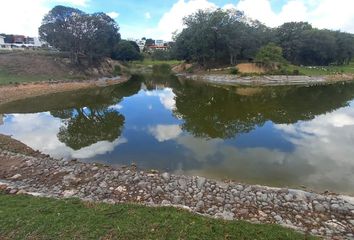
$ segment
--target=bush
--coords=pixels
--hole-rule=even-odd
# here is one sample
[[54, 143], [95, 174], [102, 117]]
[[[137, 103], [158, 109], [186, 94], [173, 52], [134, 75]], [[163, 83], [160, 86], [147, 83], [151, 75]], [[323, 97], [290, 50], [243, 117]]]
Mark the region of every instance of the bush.
[[239, 69], [235, 67], [234, 67], [230, 69], [230, 74], [235, 75], [237, 75], [239, 73]]
[[153, 74], [160, 74], [164, 75], [171, 74], [171, 66], [168, 64], [161, 64], [157, 65], [153, 65]]
[[156, 50], [152, 52], [151, 56], [152, 60], [164, 61], [171, 60], [172, 60], [171, 55], [169, 51], [161, 50]]
[[122, 73], [121, 67], [119, 65], [115, 65], [117, 66], [114, 66], [113, 75], [116, 76], [120, 76]]
[[300, 75], [300, 73], [298, 69], [294, 69], [292, 73], [294, 74], [292, 75]]

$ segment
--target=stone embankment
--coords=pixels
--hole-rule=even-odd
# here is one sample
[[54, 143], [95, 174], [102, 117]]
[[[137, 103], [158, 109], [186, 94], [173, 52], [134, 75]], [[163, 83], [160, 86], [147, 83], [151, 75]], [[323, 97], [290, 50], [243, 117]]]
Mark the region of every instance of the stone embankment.
[[343, 75], [335, 76], [337, 75], [329, 76], [297, 76], [275, 75], [267, 75], [257, 76], [241, 77], [236, 75], [224, 74], [198, 74], [194, 75], [184, 74], [180, 76], [183, 76], [189, 79], [206, 82], [227, 85], [251, 85], [264, 86], [299, 85], [307, 85], [322, 84], [341, 81], [347, 81], [354, 80], [354, 75]]
[[115, 168], [101, 165], [54, 159], [29, 149], [22, 151], [20, 147], [16, 147], [17, 151], [9, 149], [8, 145], [2, 148], [0, 143], [0, 189], [4, 190], [11, 194], [30, 194], [51, 197], [62, 198], [73, 197], [88, 201], [98, 201], [113, 203], [131, 202], [154, 206], [178, 206], [203, 215], [229, 220], [236, 219], [241, 219], [257, 223], [277, 223], [312, 235], [316, 235], [331, 239], [354, 239], [354, 201], [352, 197], [335, 195], [325, 195], [290, 189], [272, 188], [261, 186], [241, 184], [233, 182], [220, 182], [200, 177], [181, 176], [168, 173], [149, 172], [139, 171], [133, 166], [125, 168]]

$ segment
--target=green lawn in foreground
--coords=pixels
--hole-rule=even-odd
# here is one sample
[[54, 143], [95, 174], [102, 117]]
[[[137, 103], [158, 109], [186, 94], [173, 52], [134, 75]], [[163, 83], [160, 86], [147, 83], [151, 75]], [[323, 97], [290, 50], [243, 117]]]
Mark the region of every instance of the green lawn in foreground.
[[58, 200], [20, 195], [7, 195], [0, 192], [0, 239], [135, 239], [251, 239], [314, 239], [276, 225], [258, 225], [240, 221], [224, 221], [203, 217], [173, 208], [154, 208], [125, 204], [116, 205], [85, 203], [75, 199], [67, 200]]

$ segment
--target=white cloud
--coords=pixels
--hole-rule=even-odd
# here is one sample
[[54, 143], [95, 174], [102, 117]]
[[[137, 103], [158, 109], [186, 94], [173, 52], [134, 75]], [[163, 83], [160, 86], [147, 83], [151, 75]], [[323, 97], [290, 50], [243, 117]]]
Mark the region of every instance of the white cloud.
[[168, 141], [169, 140], [176, 139], [182, 132], [182, 130], [180, 126], [178, 125], [157, 125], [153, 127], [151, 127], [149, 128], [149, 132], [160, 142]]
[[66, 159], [77, 158], [94, 158], [96, 155], [108, 153], [114, 150], [117, 146], [128, 142], [126, 138], [120, 137], [112, 142], [106, 141], [101, 141], [78, 150], [74, 150], [58, 140], [57, 135], [62, 124], [61, 120], [53, 117], [48, 113], [40, 113], [36, 114], [16, 114], [6, 115], [5, 119], [6, 123], [2, 126], [0, 126], [0, 132], [4, 134], [9, 135], [36, 150], [49, 154], [55, 158], [62, 158]]
[[68, 4], [76, 6], [87, 6], [87, 4], [91, 1], [89, 0], [56, 0], [55, 2], [63, 4]]
[[274, 27], [278, 26], [285, 22], [294, 21], [307, 21], [319, 28], [326, 28], [336, 30], [348, 31], [354, 33], [354, 16], [353, 12], [354, 6], [354, 1], [350, 0], [314, 0], [310, 1], [300, 0], [289, 0], [283, 5], [280, 12], [278, 14], [272, 9], [271, 0], [240, 0], [238, 4], [234, 6], [239, 10], [243, 11], [250, 17], [259, 20], [269, 26]]
[[163, 15], [158, 24], [157, 28], [146, 30], [144, 34], [156, 38], [161, 38], [166, 40], [170, 40], [174, 31], [181, 31], [183, 28], [183, 18], [195, 12], [200, 9], [214, 9], [220, 7], [224, 9], [235, 9], [243, 11], [249, 17], [260, 21], [271, 27], [275, 27], [290, 21], [309, 21], [314, 27], [346, 31], [354, 33], [354, 13], [353, 15], [354, 4], [353, 0], [288, 0], [281, 8], [280, 12], [276, 12], [273, 8], [275, 1], [265, 0], [241, 0], [237, 3], [233, 4], [234, 1], [223, 6], [218, 6], [210, 1], [204, 0], [180, 0], [172, 6], [172, 8]]
[[150, 12], [146, 12], [144, 15], [146, 19], [151, 19], [151, 15]]
[[15, 3], [11, 1], [2, 1], [0, 9], [0, 32], [3, 33], [22, 34], [32, 36], [38, 36], [38, 28], [40, 25], [43, 17], [50, 9], [46, 8], [43, 0], [30, 0], [32, 1], [23, 0]]
[[161, 103], [167, 110], [171, 110], [175, 109], [176, 102], [175, 99], [175, 94], [174, 94], [172, 89], [170, 88], [164, 88], [163, 90], [147, 91], [146, 94], [148, 96], [158, 96]]
[[116, 12], [112, 11], [114, 12], [110, 12], [106, 14], [113, 19], [114, 19], [118, 18], [120, 14]]
[[112, 105], [107, 108], [109, 109], [114, 110], [118, 110], [117, 111], [122, 109], [124, 107], [122, 105], [118, 104], [114, 105]]
[[147, 36], [153, 36], [151, 37], [167, 40], [171, 40], [172, 33], [177, 30], [181, 30], [183, 27], [183, 18], [201, 9], [207, 9], [218, 8], [215, 4], [210, 2], [206, 0], [178, 0], [178, 2], [174, 4], [170, 10], [163, 15], [158, 24], [157, 28], [147, 30], [146, 33]]
[[45, 14], [51, 10], [48, 5], [54, 2], [58, 4], [63, 4], [70, 5], [75, 7], [80, 6], [82, 7], [87, 5], [90, 2], [87, 0], [58, 0], [54, 1], [48, 0], [19, 0], [15, 2], [3, 0], [0, 4], [0, 33], [16, 34], [20, 34], [30, 36], [38, 36], [38, 29]]

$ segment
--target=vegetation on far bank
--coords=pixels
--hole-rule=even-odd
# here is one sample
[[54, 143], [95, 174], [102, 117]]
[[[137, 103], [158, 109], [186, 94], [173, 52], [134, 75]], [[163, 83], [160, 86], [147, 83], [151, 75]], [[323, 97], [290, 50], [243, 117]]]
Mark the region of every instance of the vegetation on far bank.
[[0, 192], [0, 239], [7, 239], [251, 239], [315, 239], [315, 238], [303, 235], [292, 230], [275, 225], [253, 224], [241, 221], [227, 221], [212, 219], [196, 215], [183, 210], [168, 207], [154, 208], [128, 204], [111, 205], [83, 202], [74, 199], [66, 200], [59, 200], [21, 195], [8, 195]]
[[[172, 68], [182, 63], [190, 67], [177, 69], [190, 73], [200, 73], [206, 71], [211, 73], [236, 74], [243, 76], [264, 74], [281, 75], [311, 75], [354, 74], [354, 64], [351, 60], [354, 55], [354, 35], [349, 33], [318, 29], [305, 22], [296, 22], [286, 23], [277, 28], [269, 28], [258, 21], [250, 19], [241, 12], [233, 10], [203, 10], [184, 18], [185, 29], [174, 37], [174, 42], [168, 43], [168, 50], [142, 50], [135, 41], [122, 40], [119, 31], [119, 25], [111, 18], [103, 13], [88, 14], [78, 9], [62, 6], [56, 6], [45, 16], [39, 29], [40, 37], [53, 47], [55, 51], [47, 49], [35, 51], [25, 51], [16, 54], [0, 52], [0, 84], [58, 80], [81, 80], [95, 77], [112, 76], [134, 73], [143, 73], [151, 71], [154, 65], [168, 65]], [[237, 63], [254, 62], [267, 70], [260, 73], [243, 73], [235, 67]], [[101, 71], [100, 66], [105, 60], [110, 59], [122, 61], [111, 66], [108, 76], [106, 71]], [[146, 47], [153, 43], [153, 39], [146, 39]], [[212, 71], [216, 68], [225, 70]], [[15, 58], [10, 65], [11, 58]], [[314, 65], [321, 67], [310, 67]]]
[[292, 72], [297, 70], [298, 71], [300, 75], [314, 76], [323, 75], [344, 74], [354, 74], [354, 61], [353, 61], [348, 64], [344, 65], [318, 66], [303, 66], [289, 65], [284, 68], [288, 71]]
[[297, 65], [305, 65], [309, 66], [318, 65], [326, 65], [334, 64], [339, 65], [348, 64], [352, 59], [354, 55], [354, 35], [349, 33], [314, 28], [312, 25], [306, 22], [294, 22], [286, 23], [277, 28], [272, 28], [268, 27], [256, 20], [249, 19], [243, 12], [232, 10], [226, 10], [218, 9], [214, 11], [208, 10], [201, 10], [196, 13], [189, 16], [184, 19], [185, 28], [180, 33], [175, 36], [175, 45], [173, 49], [177, 58], [197, 63], [206, 68], [213, 68], [225, 65], [234, 65], [243, 60], [255, 60], [262, 47], [272, 44], [276, 45], [281, 49], [282, 55], [289, 63]]

